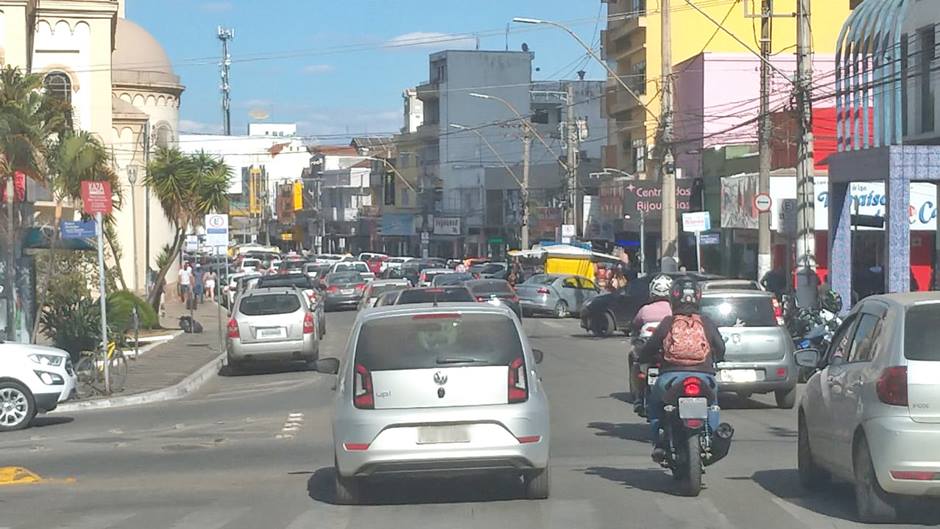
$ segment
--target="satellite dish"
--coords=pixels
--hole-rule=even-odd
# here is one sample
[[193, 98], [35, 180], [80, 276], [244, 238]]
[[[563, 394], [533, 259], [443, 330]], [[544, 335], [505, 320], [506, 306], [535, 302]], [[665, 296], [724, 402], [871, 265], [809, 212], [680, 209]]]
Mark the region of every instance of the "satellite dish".
[[263, 109], [253, 109], [248, 112], [250, 117], [256, 120], [267, 120], [270, 116], [269, 112]]
[[529, 52], [529, 48], [528, 44], [524, 42], [521, 47], [521, 48], [523, 52]]

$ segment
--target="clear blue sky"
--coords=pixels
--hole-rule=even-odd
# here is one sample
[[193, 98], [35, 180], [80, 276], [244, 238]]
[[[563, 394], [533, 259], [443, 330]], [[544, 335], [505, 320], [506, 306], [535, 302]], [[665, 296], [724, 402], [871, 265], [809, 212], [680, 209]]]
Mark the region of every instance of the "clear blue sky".
[[[318, 136], [322, 143], [329, 143], [332, 135], [396, 132], [402, 125], [401, 91], [428, 79], [428, 54], [446, 48], [474, 48], [473, 35], [480, 34], [480, 49], [505, 49], [505, 25], [515, 16], [535, 17], [568, 22], [581, 37], [597, 46], [606, 11], [597, 0], [127, 0], [127, 17], [149, 30], [164, 46], [186, 88], [181, 109], [182, 132], [213, 132], [221, 129], [218, 64], [221, 48], [215, 32], [219, 24], [236, 29], [236, 39], [232, 42], [233, 132], [244, 133], [251, 111], [268, 112], [268, 121], [297, 122], [303, 135]], [[603, 79], [602, 70], [570, 36], [555, 28], [512, 24], [508, 48], [518, 51], [524, 41], [535, 54], [533, 79], [574, 78], [579, 66], [588, 71], [588, 78]], [[387, 44], [401, 38], [414, 42], [434, 34], [468, 37], [445, 44], [439, 43], [389, 48]]]

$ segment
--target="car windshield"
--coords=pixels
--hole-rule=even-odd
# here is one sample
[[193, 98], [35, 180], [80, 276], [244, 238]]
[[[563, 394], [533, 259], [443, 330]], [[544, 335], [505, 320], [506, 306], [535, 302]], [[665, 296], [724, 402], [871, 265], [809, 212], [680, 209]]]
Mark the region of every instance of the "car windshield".
[[373, 371], [418, 369], [431, 369], [457, 365], [490, 366], [507, 366], [515, 359], [524, 356], [520, 337], [511, 319], [503, 315], [429, 313], [390, 317], [369, 321], [362, 326], [356, 341], [356, 362]]
[[428, 303], [439, 302], [470, 302], [475, 301], [468, 289], [461, 287], [444, 288], [410, 289], [402, 292], [399, 296], [396, 304], [402, 305], [403, 304]]
[[937, 324], [940, 319], [940, 302], [922, 305], [914, 306], [907, 309], [904, 320], [904, 355], [908, 360], [919, 361], [940, 361], [940, 328]]
[[362, 276], [357, 272], [334, 272], [326, 276], [326, 282], [331, 285], [362, 282], [363, 280]]
[[249, 316], [262, 316], [284, 314], [288, 314], [296, 311], [301, 308], [300, 300], [297, 295], [289, 293], [283, 294], [253, 294], [242, 298], [239, 304], [239, 311], [242, 315]]
[[542, 274], [538, 274], [531, 277], [522, 284], [529, 285], [551, 285], [557, 278], [557, 276], [554, 276]]
[[379, 297], [385, 293], [403, 289], [407, 288], [407, 285], [401, 284], [379, 284], [377, 285], [373, 284], [370, 289], [369, 296], [374, 298]]
[[762, 296], [758, 297], [704, 297], [701, 302], [701, 313], [712, 320], [719, 327], [776, 327], [777, 323], [771, 299], [767, 297]]

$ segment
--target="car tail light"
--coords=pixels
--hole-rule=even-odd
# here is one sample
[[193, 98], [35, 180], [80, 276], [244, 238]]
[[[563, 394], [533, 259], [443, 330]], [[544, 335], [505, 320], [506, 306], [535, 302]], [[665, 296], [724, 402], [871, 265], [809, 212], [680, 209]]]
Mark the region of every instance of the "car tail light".
[[332, 285], [327, 288], [328, 293], [329, 292], [334, 293], [338, 291], [339, 290], [337, 286], [333, 285]]
[[231, 338], [240, 338], [240, 333], [239, 328], [236, 320], [233, 318], [229, 320], [227, 325], [228, 337]]
[[908, 393], [907, 368], [902, 366], [897, 366], [884, 369], [876, 385], [876, 392], [880, 401], [886, 404], [898, 406], [908, 406]]
[[366, 286], [365, 284], [358, 284], [356, 285], [355, 286], [355, 290], [360, 291], [364, 290]]
[[541, 436], [537, 435], [531, 436], [525, 436], [517, 437], [518, 442], [521, 444], [528, 444], [537, 443], [541, 440]]
[[932, 481], [940, 479], [940, 473], [937, 473], [929, 471], [890, 471], [890, 475], [895, 479], [902, 480], [927, 481]]
[[684, 379], [682, 383], [683, 387], [683, 392], [685, 396], [694, 397], [700, 396], [702, 393], [701, 380], [695, 377], [689, 377]]
[[344, 443], [343, 446], [346, 451], [367, 451], [370, 445], [367, 443]]
[[550, 292], [548, 288], [544, 287], [540, 288], [537, 291], [538, 294], [549, 294]]
[[508, 399], [509, 403], [516, 403], [525, 402], [528, 397], [527, 380], [524, 361], [521, 356], [512, 361], [509, 367], [508, 380]]
[[479, 302], [485, 302], [489, 301], [490, 298], [486, 296], [477, 296], [476, 299]]
[[514, 293], [510, 299], [511, 301], [515, 302], [519, 302], [520, 300], [520, 298]]
[[782, 306], [776, 298], [772, 298], [772, 302], [774, 314], [778, 325], [786, 325], [783, 317], [783, 313]]
[[374, 397], [371, 373], [366, 367], [361, 364], [356, 364], [354, 376], [354, 407], [361, 409], [374, 409]]
[[314, 318], [312, 313], [306, 313], [304, 317], [303, 328], [303, 334], [313, 334], [315, 331]]

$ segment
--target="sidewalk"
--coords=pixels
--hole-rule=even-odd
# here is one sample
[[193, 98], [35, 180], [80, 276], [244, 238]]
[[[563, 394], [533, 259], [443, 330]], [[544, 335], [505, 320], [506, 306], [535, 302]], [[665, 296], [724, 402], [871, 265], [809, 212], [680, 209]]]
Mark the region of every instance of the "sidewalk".
[[[58, 411], [71, 411], [79, 409], [107, 408], [162, 401], [183, 396], [196, 389], [220, 369], [222, 356], [219, 346], [218, 308], [215, 303], [206, 301], [194, 311], [194, 317], [203, 327], [203, 334], [182, 334], [165, 343], [158, 345], [136, 359], [128, 358], [128, 371], [124, 391], [109, 396], [100, 396], [64, 403], [58, 407]], [[161, 325], [168, 330], [179, 330], [179, 316], [190, 314], [176, 296], [168, 296], [166, 302], [166, 316], [161, 318]], [[225, 322], [228, 314], [223, 308], [222, 317]]]

